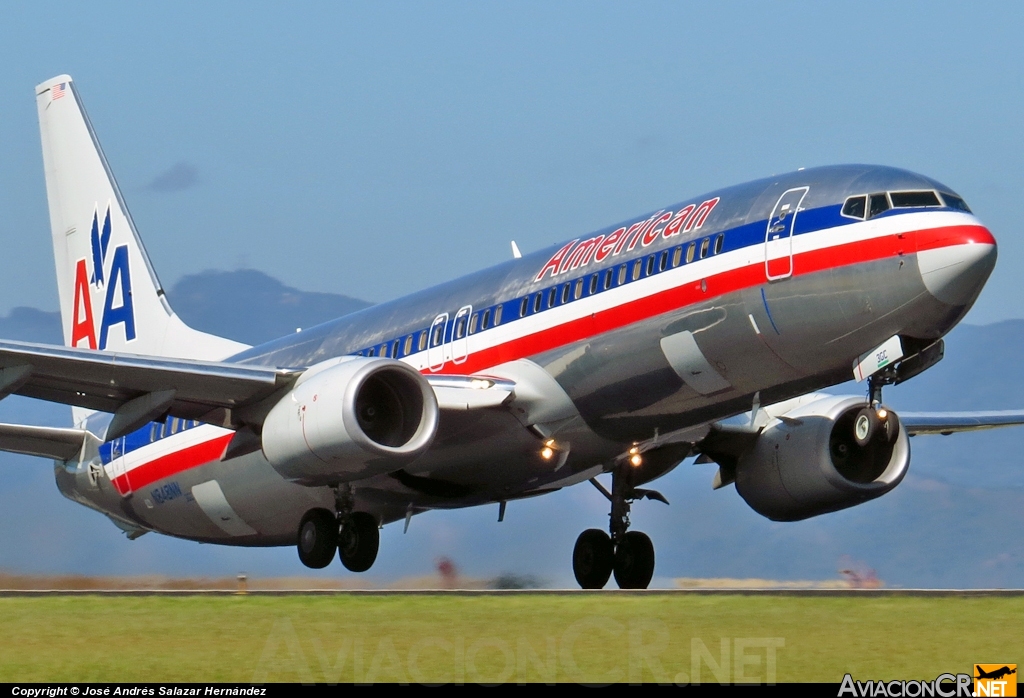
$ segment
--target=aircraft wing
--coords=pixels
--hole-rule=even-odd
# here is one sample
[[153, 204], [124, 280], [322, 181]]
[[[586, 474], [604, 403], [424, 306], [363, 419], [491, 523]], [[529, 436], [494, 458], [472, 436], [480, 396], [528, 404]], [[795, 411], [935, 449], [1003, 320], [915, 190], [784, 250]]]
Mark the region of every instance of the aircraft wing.
[[1024, 411], [1014, 410], [1004, 411], [944, 412], [897, 412], [899, 418], [904, 427], [910, 435], [927, 434], [950, 434], [955, 432], [976, 431], [1024, 424]]
[[[148, 422], [168, 415], [207, 422], [231, 428], [260, 422], [263, 411], [256, 406], [293, 383], [302, 369], [286, 369], [181, 359], [169, 359], [11, 341], [0, 341], [0, 398], [13, 394], [113, 413], [114, 417], [106, 433], [107, 439], [128, 433]], [[440, 409], [456, 412], [501, 406], [510, 400], [516, 382], [499, 378], [478, 378], [470, 376], [429, 376], [428, 380], [435, 391]], [[64, 454], [70, 434], [54, 434], [48, 447], [36, 446], [37, 451], [7, 448], [4, 436], [0, 431], [0, 449], [57, 457]]]
[[236, 427], [231, 412], [258, 403], [294, 381], [300, 371], [234, 364], [178, 359], [169, 359], [11, 341], [0, 341], [0, 398], [14, 394], [98, 410], [116, 414], [107, 438], [126, 433], [153, 419], [168, 415]]

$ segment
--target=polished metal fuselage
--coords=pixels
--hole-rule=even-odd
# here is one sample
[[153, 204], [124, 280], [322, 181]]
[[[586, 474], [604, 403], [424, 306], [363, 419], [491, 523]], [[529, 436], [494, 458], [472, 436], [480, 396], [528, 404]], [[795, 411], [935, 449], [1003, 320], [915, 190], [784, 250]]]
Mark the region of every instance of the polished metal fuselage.
[[[559, 275], [538, 279], [538, 273], [562, 244], [245, 351], [232, 361], [283, 367], [304, 367], [381, 344], [430, 326], [444, 312], [454, 319], [462, 307], [483, 308], [569, 285], [599, 274], [633, 274], [633, 263], [662, 265], [660, 254], [725, 233], [727, 243], [748, 235], [753, 242], [672, 266], [648, 276], [644, 267], [638, 279], [551, 310], [503, 322], [504, 339], [485, 342], [481, 331], [457, 364], [450, 338], [441, 349], [447, 361], [436, 372], [483, 374], [508, 362], [526, 359], [543, 368], [571, 400], [578, 414], [555, 425], [553, 435], [569, 455], [556, 466], [538, 456], [538, 437], [507, 410], [478, 410], [469, 422], [443, 419], [431, 450], [401, 471], [352, 483], [357, 509], [371, 512], [384, 523], [433, 508], [462, 507], [532, 495], [574, 484], [605, 470], [633, 444], [749, 411], [755, 396], [765, 405], [849, 380], [854, 359], [895, 335], [928, 341], [945, 335], [967, 312], [994, 264], [994, 251], [974, 268], [970, 287], [939, 299], [921, 274], [917, 229], [983, 228], [970, 214], [958, 211], [910, 210], [859, 222], [840, 220], [838, 210], [849, 195], [898, 190], [952, 190], [926, 177], [893, 168], [844, 166], [805, 170], [729, 188], [693, 200], [720, 199], [704, 226]], [[259, 452], [227, 461], [215, 460], [191, 467], [124, 496], [113, 488], [98, 458], [54, 467], [62, 493], [127, 525], [192, 539], [238, 545], [293, 545], [300, 517], [312, 507], [334, 508], [333, 490], [287, 482]], [[793, 211], [788, 252], [774, 254], [766, 241], [781, 199], [807, 189]], [[228, 506], [220, 523], [192, 494], [194, 487], [215, 480]], [[202, 426], [180, 435], [181, 440], [208, 438], [216, 426]]]

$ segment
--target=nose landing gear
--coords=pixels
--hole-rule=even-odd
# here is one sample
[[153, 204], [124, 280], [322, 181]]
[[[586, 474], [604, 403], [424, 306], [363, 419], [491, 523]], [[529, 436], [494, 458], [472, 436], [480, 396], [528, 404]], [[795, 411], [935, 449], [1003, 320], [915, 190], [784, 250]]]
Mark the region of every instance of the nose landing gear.
[[579, 536], [573, 551], [573, 570], [578, 583], [585, 589], [602, 589], [613, 574], [620, 589], [647, 589], [653, 576], [655, 561], [654, 547], [649, 537], [642, 532], [629, 530], [629, 514], [631, 502], [646, 497], [667, 503], [664, 497], [655, 491], [633, 488], [631, 480], [631, 460], [616, 466], [612, 472], [612, 492], [607, 491], [595, 478], [590, 481], [611, 503], [611, 509], [609, 526], [610, 535], [598, 529], [588, 529]]

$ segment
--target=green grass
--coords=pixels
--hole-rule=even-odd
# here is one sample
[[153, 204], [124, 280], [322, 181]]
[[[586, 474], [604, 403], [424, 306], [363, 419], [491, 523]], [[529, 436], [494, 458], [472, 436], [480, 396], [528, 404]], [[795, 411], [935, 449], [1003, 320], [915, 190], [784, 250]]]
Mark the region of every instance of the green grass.
[[77, 596], [0, 598], [0, 682], [103, 681], [349, 682], [650, 681], [692, 681], [696, 660], [704, 682], [716, 681], [713, 664], [722, 664], [724, 646], [729, 655], [719, 676], [735, 681], [737, 665], [745, 663], [747, 678], [768, 680], [769, 645], [774, 645], [776, 681], [839, 681], [847, 671], [857, 679], [931, 679], [944, 672], [970, 672], [974, 662], [1022, 662], [1024, 655], [1019, 623], [1024, 616], [1024, 598], [831, 597], [642, 595], [340, 596], [120, 597]]

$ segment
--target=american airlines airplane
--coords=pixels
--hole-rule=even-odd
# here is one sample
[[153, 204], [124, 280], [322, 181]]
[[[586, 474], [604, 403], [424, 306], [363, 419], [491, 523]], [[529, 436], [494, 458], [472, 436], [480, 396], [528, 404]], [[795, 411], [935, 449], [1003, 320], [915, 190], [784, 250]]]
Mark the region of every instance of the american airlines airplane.
[[[63, 75], [41, 83], [36, 92], [65, 347], [0, 340], [0, 397], [15, 394], [72, 405], [72, 428], [0, 424], [0, 449], [52, 458], [57, 485], [65, 496], [102, 513], [133, 539], [151, 531], [202, 542], [244, 546], [294, 546], [308, 567], [326, 568], [336, 556], [352, 572], [369, 570], [378, 552], [379, 528], [429, 510], [498, 503], [500, 521], [506, 502], [589, 482], [609, 500], [609, 524], [582, 532], [572, 554], [573, 571], [583, 588], [602, 588], [613, 574], [620, 588], [647, 588], [655, 570], [654, 548], [648, 536], [629, 527], [631, 502], [665, 498], [647, 485], [690, 457], [719, 465], [712, 487], [732, 486], [755, 511], [776, 521], [795, 521], [860, 504], [895, 489], [908, 471], [909, 436], [1024, 424], [1024, 412], [902, 414], [883, 406], [882, 387], [917, 376], [943, 358], [943, 337], [969, 310], [996, 264], [996, 240], [952, 189], [926, 176], [887, 167], [851, 165], [806, 169], [708, 193], [562, 243], [444, 284], [253, 347], [189, 328], [172, 311], [70, 77]], [[841, 397], [818, 392], [852, 377], [865, 382], [864, 394]], [[610, 473], [610, 490], [595, 478]]]

